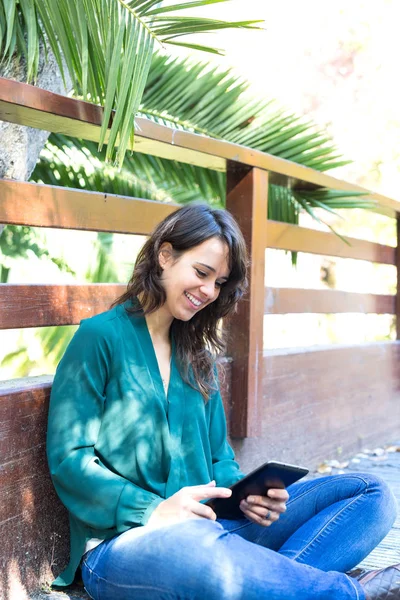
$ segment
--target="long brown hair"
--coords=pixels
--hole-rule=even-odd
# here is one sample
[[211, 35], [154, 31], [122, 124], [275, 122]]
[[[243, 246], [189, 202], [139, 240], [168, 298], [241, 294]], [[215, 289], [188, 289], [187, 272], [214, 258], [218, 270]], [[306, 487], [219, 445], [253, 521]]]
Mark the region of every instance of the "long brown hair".
[[159, 252], [163, 242], [169, 242], [172, 246], [174, 259], [178, 260], [183, 253], [211, 238], [216, 237], [226, 244], [229, 250], [229, 279], [222, 285], [218, 298], [193, 316], [189, 321], [174, 320], [171, 326], [171, 333], [175, 342], [177, 362], [182, 376], [187, 383], [199, 390], [207, 401], [211, 391], [216, 389], [214, 362], [216, 357], [224, 352], [226, 345], [225, 336], [218, 326], [220, 319], [233, 313], [238, 302], [247, 288], [247, 254], [245, 242], [237, 223], [229, 212], [219, 209], [214, 209], [204, 204], [195, 203], [185, 206], [168, 216], [158, 224], [140, 251], [126, 292], [114, 302], [113, 306], [140, 296], [140, 305], [134, 303], [128, 310], [135, 313], [143, 310], [144, 314], [149, 314], [161, 307], [166, 302], [166, 294], [161, 281], [162, 269], [159, 263]]

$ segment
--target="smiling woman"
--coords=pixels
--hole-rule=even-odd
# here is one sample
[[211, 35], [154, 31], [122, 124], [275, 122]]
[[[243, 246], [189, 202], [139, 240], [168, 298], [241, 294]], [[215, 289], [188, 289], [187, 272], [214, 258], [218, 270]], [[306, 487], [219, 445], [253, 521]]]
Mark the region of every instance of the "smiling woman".
[[224, 336], [217, 324], [220, 319], [232, 313], [246, 289], [247, 250], [240, 230], [229, 212], [211, 208], [204, 204], [192, 204], [177, 211], [160, 223], [139, 254], [126, 292], [113, 305], [139, 298], [140, 306], [127, 309], [134, 312], [143, 309], [146, 315], [146, 321], [153, 338], [164, 348], [164, 354], [168, 355], [167, 349], [170, 345], [170, 338], [175, 340], [177, 357], [184, 378], [189, 384], [192, 376], [206, 399], [215, 386], [214, 375], [214, 357], [225, 350]]
[[361, 583], [345, 574], [368, 554], [388, 532], [395, 518], [395, 498], [382, 480], [368, 474], [340, 475], [292, 484], [286, 489], [265, 489], [264, 495], [249, 495], [239, 504], [240, 519], [220, 519], [205, 500], [231, 497], [230, 486], [244, 478], [228, 442], [225, 417], [216, 375], [215, 356], [225, 348], [218, 326], [220, 319], [232, 313], [246, 289], [247, 256], [244, 240], [237, 224], [229, 212], [196, 204], [179, 209], [160, 223], [140, 252], [126, 293], [106, 312], [82, 322], [57, 369], [51, 393], [47, 447], [50, 470], [57, 493], [69, 511], [71, 532], [71, 562], [54, 584], [70, 585], [80, 564], [86, 589], [93, 600], [257, 600], [264, 597], [273, 600], [383, 600], [381, 580], [398, 576], [396, 567], [387, 568], [377, 579], [372, 572]]

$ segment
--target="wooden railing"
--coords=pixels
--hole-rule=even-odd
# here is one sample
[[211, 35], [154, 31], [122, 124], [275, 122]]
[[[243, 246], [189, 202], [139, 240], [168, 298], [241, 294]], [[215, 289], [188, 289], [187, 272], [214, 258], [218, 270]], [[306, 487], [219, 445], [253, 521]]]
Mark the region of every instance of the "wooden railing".
[[[335, 235], [267, 220], [268, 182], [288, 186], [296, 189], [311, 189], [321, 187], [369, 193], [368, 199], [374, 202], [376, 211], [396, 219], [400, 208], [399, 202], [297, 164], [238, 145], [168, 128], [142, 119], [138, 119], [135, 143], [136, 151], [227, 172], [227, 207], [239, 222], [250, 252], [250, 291], [234, 320], [234, 333], [227, 353], [232, 359], [231, 411], [230, 430], [233, 437], [257, 436], [260, 432], [263, 379], [263, 314], [318, 312], [322, 313], [361, 312], [400, 314], [399, 296], [347, 293], [338, 291], [264, 288], [266, 247], [364, 260], [396, 266], [399, 274], [400, 257], [398, 249], [349, 237], [347, 245]], [[132, 198], [20, 182], [1, 180], [0, 185], [0, 223], [147, 235], [159, 220], [177, 208], [173, 205]], [[0, 285], [0, 328], [8, 328], [76, 324], [82, 318], [105, 310], [116, 296], [120, 294], [123, 286], [98, 284], [94, 285]], [[77, 100], [57, 95], [31, 86], [0, 78], [0, 119], [11, 122], [90, 140], [99, 140], [102, 108]]]

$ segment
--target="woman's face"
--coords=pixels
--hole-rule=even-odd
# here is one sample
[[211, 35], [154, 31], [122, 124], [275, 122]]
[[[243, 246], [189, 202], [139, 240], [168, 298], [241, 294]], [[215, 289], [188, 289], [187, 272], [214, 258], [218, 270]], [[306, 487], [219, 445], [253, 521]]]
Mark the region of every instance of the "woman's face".
[[166, 292], [166, 301], [163, 307], [174, 318], [185, 321], [189, 320], [198, 312], [217, 299], [221, 287], [229, 276], [228, 258], [229, 252], [227, 245], [218, 238], [213, 237], [185, 252], [177, 260], [173, 257], [171, 245], [166, 243], [160, 249], [159, 259], [163, 272], [161, 281]]

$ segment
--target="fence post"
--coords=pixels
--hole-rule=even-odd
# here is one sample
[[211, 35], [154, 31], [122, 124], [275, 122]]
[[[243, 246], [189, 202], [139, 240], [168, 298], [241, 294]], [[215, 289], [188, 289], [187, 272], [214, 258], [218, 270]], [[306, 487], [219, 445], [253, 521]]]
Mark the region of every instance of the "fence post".
[[250, 168], [230, 161], [227, 170], [227, 192], [226, 207], [237, 220], [245, 238], [250, 257], [249, 278], [249, 289], [245, 298], [239, 303], [238, 312], [228, 326], [229, 330], [228, 356], [232, 357], [231, 413], [230, 432], [231, 436], [240, 438], [260, 435], [261, 421], [263, 346], [264, 293], [268, 184], [268, 172], [258, 168]]

